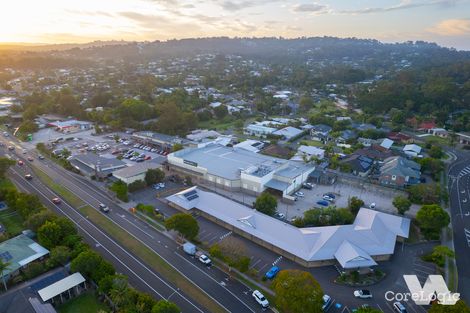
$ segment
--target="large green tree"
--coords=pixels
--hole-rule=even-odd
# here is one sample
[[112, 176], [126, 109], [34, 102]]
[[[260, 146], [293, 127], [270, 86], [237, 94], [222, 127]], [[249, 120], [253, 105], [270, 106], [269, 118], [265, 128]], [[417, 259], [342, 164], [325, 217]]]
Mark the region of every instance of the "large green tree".
[[349, 204], [348, 202], [349, 208], [353, 214], [357, 214], [360, 209], [360, 208], [364, 206], [364, 201], [361, 199], [355, 196], [354, 196], [349, 199]]
[[156, 168], [158, 169], [148, 169], [145, 175], [145, 181], [148, 187], [154, 184], [162, 182], [165, 177], [165, 173], [160, 169]]
[[267, 192], [263, 192], [262, 194], [257, 197], [253, 205], [253, 208], [262, 213], [272, 216], [276, 213], [277, 205], [278, 205], [276, 197]]
[[448, 213], [444, 210], [437, 204], [431, 205], [423, 205], [417, 213], [416, 220], [420, 228], [424, 235], [428, 239], [435, 239], [439, 238], [440, 233], [441, 229], [445, 227], [449, 224], [450, 220]]
[[181, 312], [178, 306], [175, 304], [171, 302], [164, 300], [159, 300], [153, 307], [151, 313], [179, 313]]
[[402, 196], [398, 196], [393, 199], [392, 203], [397, 209], [398, 213], [402, 215], [407, 211], [409, 210], [411, 206], [411, 201], [407, 198]]
[[12, 160], [7, 158], [1, 157], [0, 158], [0, 178], [4, 178], [6, 172], [10, 167], [11, 166], [15, 165], [15, 161]]
[[183, 213], [178, 213], [165, 220], [165, 227], [169, 230], [173, 230], [177, 231], [180, 235], [189, 240], [193, 239], [198, 235], [199, 231], [199, 226], [196, 220], [192, 215]]
[[4, 273], [9, 268], [11, 264], [8, 262], [4, 262], [3, 259], [0, 258], [0, 275], [2, 275], [2, 280], [5, 290], [7, 290], [7, 286]]
[[292, 313], [315, 312], [322, 312], [323, 299], [323, 292], [320, 285], [309, 272], [297, 270], [281, 270], [272, 283], [272, 288], [276, 295], [275, 302], [280, 311]]

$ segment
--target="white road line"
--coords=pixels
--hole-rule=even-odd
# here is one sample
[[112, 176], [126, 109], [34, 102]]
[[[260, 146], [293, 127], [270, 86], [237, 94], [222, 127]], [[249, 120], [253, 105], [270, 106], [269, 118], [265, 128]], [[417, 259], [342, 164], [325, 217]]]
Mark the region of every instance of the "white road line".
[[[82, 219], [87, 222], [105, 237], [112, 242], [130, 257], [148, 271], [170, 289], [177, 293], [180, 297], [196, 308], [199, 312], [204, 313], [204, 312], [176, 290], [170, 285], [157, 275], [151, 270], [118, 244], [116, 242], [87, 219]], [[94, 237], [68, 214], [58, 206], [53, 203], [45, 194], [28, 181], [24, 181], [28, 184], [51, 203], [54, 206], [64, 215], [66, 216], [84, 232], [91, 238], [97, 242], [99, 241]], [[102, 245], [100, 246], [116, 259], [120, 263], [132, 273], [147, 286], [158, 295], [162, 298], [167, 299], [157, 291], [131, 269], [115, 255], [112, 252]], [[77, 213], [74, 208], [66, 203], [64, 204]], [[20, 178], [21, 180], [21, 175], [17, 172], [13, 170]]]
[[[237, 299], [247, 307], [251, 312], [255, 313], [255, 311], [245, 304], [245, 302], [236, 295], [225, 286], [222, 287], [228, 292], [235, 298]], [[219, 283], [218, 281], [204, 271], [199, 268], [200, 267], [195, 266], [197, 269], [198, 270], [205, 275], [210, 279], [217, 283]], [[175, 250], [175, 254], [182, 259], [188, 263], [192, 265], [195, 265], [187, 259], [181, 255], [176, 251]]]
[[[133, 237], [144, 245], [162, 259], [171, 267], [181, 275], [187, 279], [189, 281], [201, 291], [226, 310], [226, 311], [231, 312], [231, 311], [221, 304], [218, 300], [213, 297], [187, 276], [178, 269], [170, 262], [167, 260], [154, 249], [152, 248], [139, 238], [133, 234], [129, 232], [122, 226], [105, 214], [101, 214], [113, 223]], [[71, 192], [75, 193], [65, 186], [62, 186]], [[95, 226], [90, 222], [96, 229], [100, 229]], [[124, 249], [125, 252], [130, 255], [127, 251], [127, 250]], [[172, 288], [172, 287], [165, 282], [165, 284]], [[84, 190], [79, 187], [78, 188], [85, 192]], [[197, 268], [198, 267], [193, 264], [193, 266]], [[90, 197], [94, 198], [95, 199], [94, 197], [90, 195]], [[179, 296], [183, 297], [181, 294]], [[191, 303], [188, 299], [187, 301]], [[138, 228], [138, 229], [142, 231], [142, 230]], [[83, 200], [86, 202], [88, 201]], [[70, 207], [73, 209], [71, 206]]]
[[254, 268], [256, 265], [257, 264], [262, 260], [260, 259], [259, 258], [256, 262], [252, 263], [252, 266], [251, 264], [250, 269]]
[[[124, 216], [126, 215], [123, 215], [122, 218], [127, 221], [127, 222], [131, 224], [137, 228], [139, 227], [139, 226], [129, 220]], [[140, 230], [145, 234], [147, 235], [151, 238], [154, 239], [154, 237], [145, 231], [144, 230]]]

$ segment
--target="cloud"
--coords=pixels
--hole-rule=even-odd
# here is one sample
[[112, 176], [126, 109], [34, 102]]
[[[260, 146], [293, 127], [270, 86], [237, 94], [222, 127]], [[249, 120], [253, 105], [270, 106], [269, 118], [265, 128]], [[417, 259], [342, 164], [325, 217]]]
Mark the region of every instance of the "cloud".
[[440, 0], [424, 1], [402, 0], [398, 4], [386, 7], [376, 7], [366, 8], [355, 10], [347, 10], [341, 11], [338, 13], [347, 14], [351, 14], [355, 15], [360, 14], [366, 14], [388, 12], [417, 8], [423, 7], [438, 6], [443, 8], [447, 8], [455, 6], [459, 2], [466, 1], [464, 0]]
[[280, 0], [249, 0], [237, 1], [229, 0], [225, 0], [220, 4], [223, 9], [227, 11], [239, 11], [248, 8], [257, 6], [261, 6], [267, 4], [273, 4], [271, 3], [282, 1]]
[[297, 4], [291, 7], [293, 12], [302, 13], [306, 12], [307, 13], [312, 13], [316, 14], [325, 13], [328, 11], [328, 6], [326, 5], [321, 4], [317, 3], [305, 3], [301, 4]]
[[427, 30], [433, 33], [444, 36], [455, 36], [470, 35], [470, 18], [465, 18], [463, 19], [451, 19], [440, 21], [437, 25]]
[[152, 29], [161, 26], [163, 22], [164, 23], [168, 22], [170, 21], [166, 18], [161, 16], [145, 14], [140, 13], [131, 11], [127, 11], [123, 12], [119, 12], [118, 14], [123, 17], [127, 18], [135, 22], [140, 26], [145, 28]]

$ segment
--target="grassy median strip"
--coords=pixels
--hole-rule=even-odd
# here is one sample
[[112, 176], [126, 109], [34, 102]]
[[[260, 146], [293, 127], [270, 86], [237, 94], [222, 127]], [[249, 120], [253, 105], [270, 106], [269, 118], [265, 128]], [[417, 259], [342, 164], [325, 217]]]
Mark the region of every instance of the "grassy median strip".
[[192, 298], [212, 312], [226, 312], [225, 310], [187, 279], [173, 268], [164, 260], [157, 255], [150, 249], [139, 241], [117, 226], [111, 221], [95, 209], [89, 206], [84, 206], [79, 210], [84, 214], [94, 223], [123, 245], [126, 249], [141, 259], [153, 269], [186, 293]]
[[36, 176], [44, 183], [47, 185], [62, 198], [73, 207], [79, 207], [84, 205], [85, 203], [78, 197], [68, 190], [68, 189], [61, 185], [53, 181], [53, 179], [51, 178], [45, 173], [39, 169], [35, 167], [33, 167], [33, 171], [34, 171]]

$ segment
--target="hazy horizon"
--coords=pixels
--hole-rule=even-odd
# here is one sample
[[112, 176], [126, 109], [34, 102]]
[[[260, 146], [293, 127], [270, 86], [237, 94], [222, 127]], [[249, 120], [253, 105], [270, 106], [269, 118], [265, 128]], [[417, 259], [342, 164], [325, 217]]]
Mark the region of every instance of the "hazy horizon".
[[470, 0], [363, 0], [352, 3], [338, 0], [326, 1], [284, 0], [202, 0], [198, 1], [192, 0], [83, 0], [77, 3], [68, 3], [58, 0], [35, 1], [31, 0], [19, 0], [3, 5], [7, 12], [0, 21], [0, 44], [79, 44], [97, 41], [146, 41], [209, 37], [279, 37], [290, 38], [323, 36], [369, 38], [389, 43], [421, 40], [459, 49], [470, 50]]

